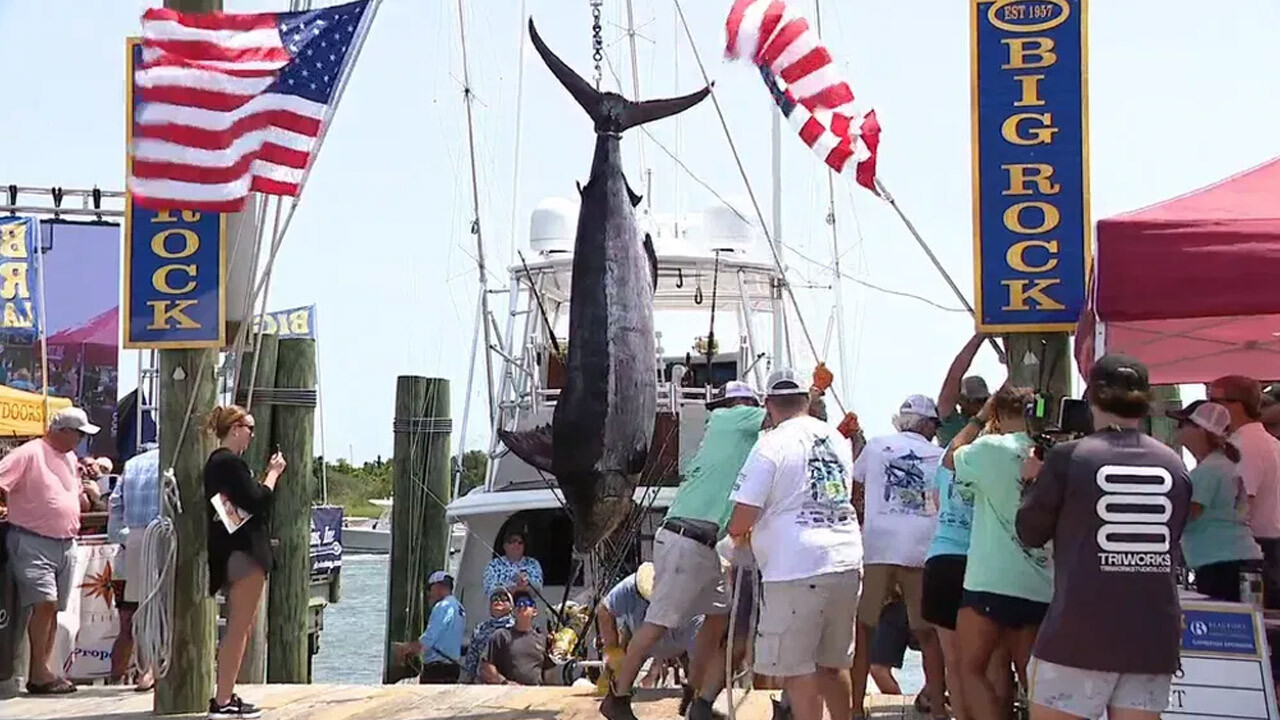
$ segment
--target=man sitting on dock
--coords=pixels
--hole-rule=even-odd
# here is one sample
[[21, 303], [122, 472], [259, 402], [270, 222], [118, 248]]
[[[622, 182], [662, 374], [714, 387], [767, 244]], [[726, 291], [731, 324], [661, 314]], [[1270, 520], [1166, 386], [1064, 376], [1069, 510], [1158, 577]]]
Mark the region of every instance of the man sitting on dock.
[[[615, 670], [620, 662], [631, 637], [642, 626], [653, 593], [655, 572], [653, 563], [645, 562], [633, 573], [622, 580], [603, 598], [596, 610], [596, 615], [600, 637], [605, 646], [604, 655], [610, 670]], [[678, 629], [667, 630], [658, 643], [651, 648], [649, 655], [657, 663], [679, 659], [687, 667], [696, 635], [703, 622], [703, 615], [696, 615]]]
[[654, 647], [668, 631], [681, 627], [694, 616], [706, 614], [695, 643], [691, 681], [702, 692], [689, 708], [688, 720], [707, 720], [712, 717], [711, 707], [723, 684], [724, 643], [727, 636], [730, 606], [721, 559], [715, 548], [734, 508], [728, 497], [738, 473], [759, 436], [766, 417], [753, 390], [745, 382], [728, 381], [707, 420], [701, 446], [684, 471], [685, 477], [654, 540], [655, 589], [643, 626], [636, 630], [621, 667], [601, 705], [601, 713], [610, 720], [636, 720], [630, 705], [632, 687], [640, 669]]
[[549, 637], [533, 625], [537, 612], [537, 603], [532, 593], [527, 590], [518, 590], [512, 594], [514, 605], [514, 623], [512, 627], [499, 629], [493, 633], [481, 661], [480, 676], [485, 684], [501, 684], [544, 685], [544, 672], [556, 666], [547, 649]]

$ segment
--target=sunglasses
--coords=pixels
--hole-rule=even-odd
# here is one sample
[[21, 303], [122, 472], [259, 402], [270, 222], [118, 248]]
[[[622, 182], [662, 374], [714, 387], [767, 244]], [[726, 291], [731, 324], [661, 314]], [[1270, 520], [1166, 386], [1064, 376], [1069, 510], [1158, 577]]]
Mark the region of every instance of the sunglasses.
[[522, 538], [518, 537], [507, 538], [506, 543], [509, 544], [519, 544], [523, 545], [524, 541]]
[[238, 423], [236, 424], [238, 427], [242, 427], [248, 430], [248, 431], [252, 436], [255, 432], [255, 424], [245, 423]]
[[514, 604], [516, 608], [531, 608], [535, 607], [535, 603], [533, 600], [525, 598], [520, 598], [522, 599], [516, 600]]

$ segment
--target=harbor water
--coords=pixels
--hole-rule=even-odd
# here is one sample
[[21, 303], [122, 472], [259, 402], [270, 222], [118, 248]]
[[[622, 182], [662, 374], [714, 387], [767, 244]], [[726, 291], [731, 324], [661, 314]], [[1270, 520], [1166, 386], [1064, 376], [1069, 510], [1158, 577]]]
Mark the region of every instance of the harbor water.
[[[335, 684], [377, 684], [381, 682], [384, 638], [386, 625], [386, 599], [389, 570], [389, 555], [348, 555], [343, 558], [341, 601], [328, 607], [325, 612], [325, 627], [320, 639], [320, 650], [313, 660], [314, 683]], [[902, 669], [893, 671], [904, 693], [915, 695], [923, 685], [923, 673], [919, 652], [908, 651]]]

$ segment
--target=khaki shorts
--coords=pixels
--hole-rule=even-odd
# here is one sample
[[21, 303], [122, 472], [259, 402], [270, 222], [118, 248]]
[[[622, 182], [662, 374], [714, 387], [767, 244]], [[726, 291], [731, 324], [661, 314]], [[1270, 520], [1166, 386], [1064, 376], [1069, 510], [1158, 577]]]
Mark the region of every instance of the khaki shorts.
[[861, 601], [858, 608], [858, 622], [871, 628], [878, 625], [883, 607], [889, 601], [895, 586], [901, 586], [904, 602], [907, 608], [909, 626], [915, 630], [930, 629], [930, 624], [922, 617], [922, 588], [923, 568], [894, 565], [872, 564], [865, 566], [863, 572]]
[[654, 541], [654, 588], [644, 622], [671, 629], [680, 627], [697, 615], [725, 615], [729, 613], [729, 599], [726, 589], [726, 574], [715, 549], [663, 528], [656, 533]]
[[794, 677], [814, 673], [818, 667], [835, 668], [848, 668], [852, 666], [854, 650], [854, 626], [857, 614], [860, 583], [859, 570], [842, 572], [789, 581], [763, 583], [763, 597], [755, 646], [755, 673], [780, 677]]
[[1169, 700], [1172, 678], [1172, 674], [1152, 675], [1094, 671], [1054, 664], [1032, 657], [1028, 669], [1030, 689], [1028, 696], [1031, 703], [1083, 718], [1098, 718], [1107, 708], [1126, 709], [1158, 713], [1165, 711]]

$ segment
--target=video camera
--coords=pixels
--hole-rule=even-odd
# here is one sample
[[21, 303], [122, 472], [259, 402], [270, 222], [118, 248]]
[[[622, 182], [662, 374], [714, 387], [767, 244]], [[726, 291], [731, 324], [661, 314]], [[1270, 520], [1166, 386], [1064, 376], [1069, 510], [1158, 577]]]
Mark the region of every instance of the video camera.
[[1034, 456], [1043, 461], [1045, 453], [1059, 442], [1077, 439], [1093, 432], [1092, 414], [1087, 401], [1078, 399], [1062, 398], [1059, 407], [1059, 424], [1053, 424], [1047, 411], [1051, 401], [1047, 394], [1037, 393], [1034, 398], [1024, 409], [1028, 430], [1034, 442]]

